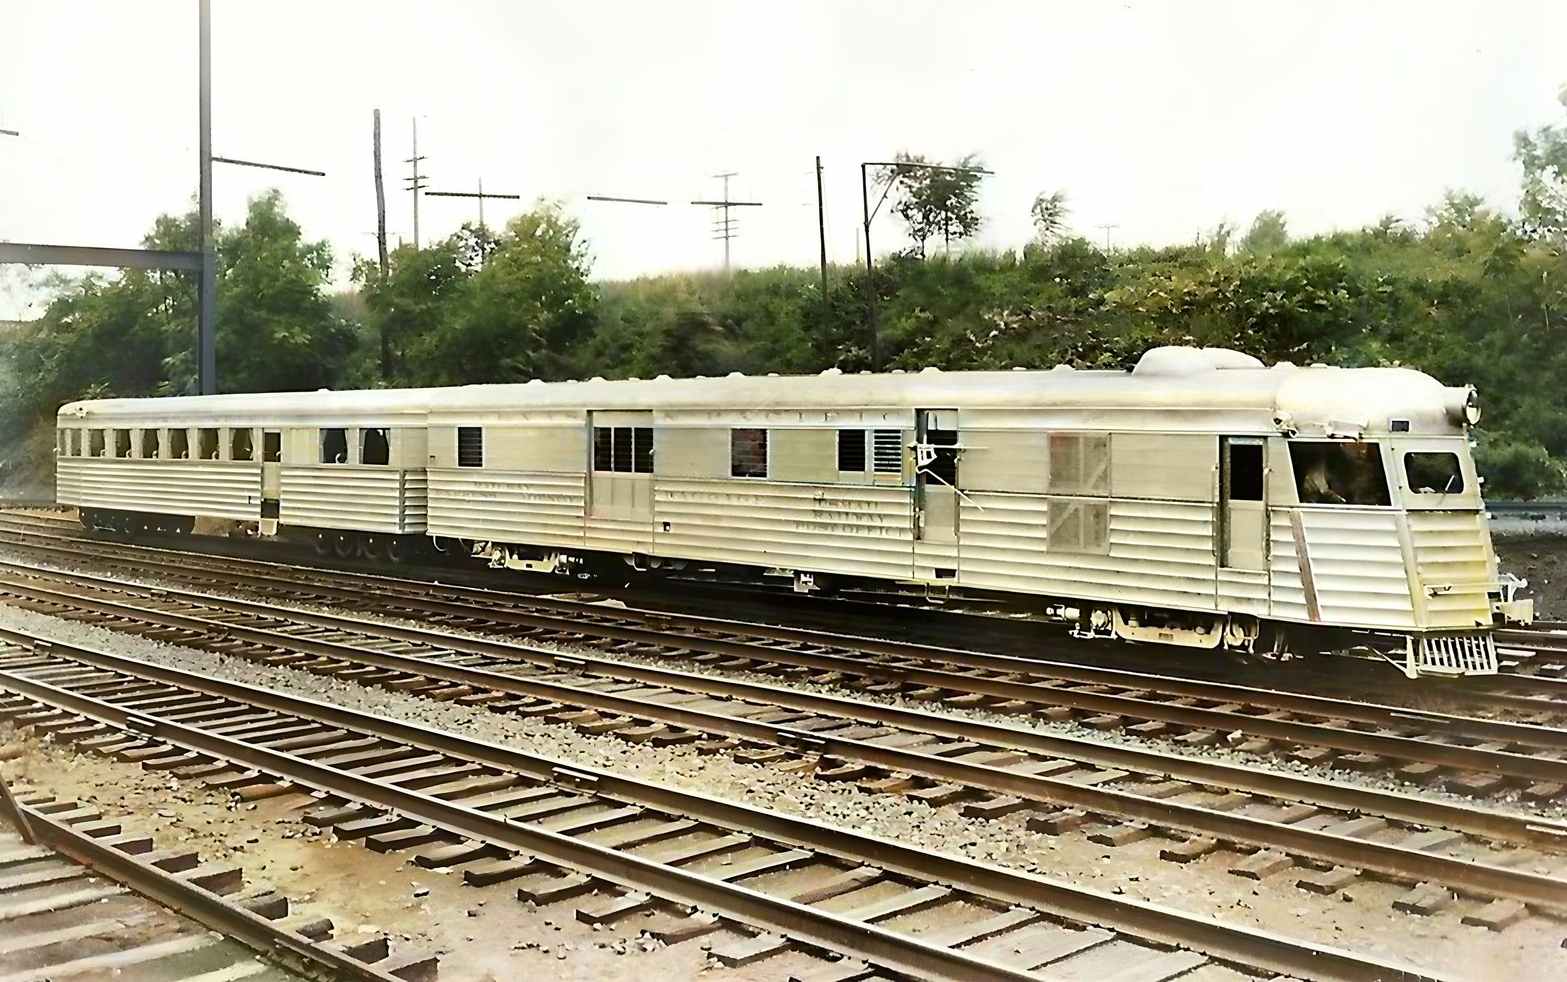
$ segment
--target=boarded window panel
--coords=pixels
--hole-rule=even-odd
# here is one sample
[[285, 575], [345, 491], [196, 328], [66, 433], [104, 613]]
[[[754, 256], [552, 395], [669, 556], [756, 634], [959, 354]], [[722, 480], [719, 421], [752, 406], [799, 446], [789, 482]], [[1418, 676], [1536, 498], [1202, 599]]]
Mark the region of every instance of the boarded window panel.
[[231, 459], [237, 461], [250, 461], [254, 459], [253, 430], [249, 428], [237, 428], [231, 431]]
[[764, 478], [768, 477], [767, 462], [767, 430], [758, 428], [737, 428], [731, 430], [731, 475], [735, 477]]
[[633, 434], [633, 454], [631, 470], [635, 473], [653, 473], [654, 447], [654, 431], [652, 427], [635, 427]]
[[1049, 486], [1053, 493], [1093, 495], [1108, 494], [1110, 451], [1109, 434], [1051, 433], [1049, 439]]
[[159, 431], [153, 428], [143, 429], [141, 437], [142, 441], [140, 456], [144, 459], [157, 459], [159, 455]]
[[902, 475], [903, 450], [902, 445], [902, 431], [895, 429], [878, 429], [873, 432], [873, 470], [875, 474], [894, 475]]
[[457, 427], [458, 467], [484, 467], [484, 435], [482, 427]]
[[321, 431], [320, 444], [320, 462], [324, 464], [341, 464], [347, 462], [348, 448], [346, 430], [342, 428], [325, 428]]
[[866, 431], [859, 429], [839, 429], [837, 433], [837, 469], [841, 472], [863, 473], [866, 469]]
[[1050, 499], [1047, 526], [1047, 552], [1104, 555], [1108, 553], [1108, 503], [1101, 501], [1087, 501], [1072, 499]]

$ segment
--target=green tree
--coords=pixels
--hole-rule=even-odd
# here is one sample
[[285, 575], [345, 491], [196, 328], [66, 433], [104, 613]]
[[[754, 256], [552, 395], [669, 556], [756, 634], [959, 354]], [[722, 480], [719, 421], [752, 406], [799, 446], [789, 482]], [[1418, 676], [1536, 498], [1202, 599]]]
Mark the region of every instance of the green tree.
[[897, 195], [893, 210], [905, 223], [908, 233], [915, 243], [915, 254], [924, 258], [928, 240], [939, 236], [949, 251], [951, 242], [973, 236], [984, 223], [977, 209], [981, 164], [972, 153], [951, 164], [933, 166], [922, 156], [899, 152], [893, 165], [883, 168], [877, 179], [878, 185]]
[[1289, 239], [1285, 217], [1283, 211], [1270, 209], [1259, 212], [1241, 242], [1240, 247], [1243, 251], [1255, 254], [1267, 254], [1281, 249], [1288, 243]]
[[572, 374], [574, 350], [588, 338], [595, 322], [597, 294], [588, 284], [589, 259], [578, 223], [552, 204], [541, 203], [529, 212], [513, 219], [491, 245], [486, 242], [484, 263], [452, 295], [449, 320], [438, 329], [418, 335], [408, 347], [409, 375], [422, 384], [453, 384], [565, 378]]
[[1034, 198], [1030, 211], [1031, 219], [1035, 229], [1037, 242], [1048, 245], [1058, 240], [1066, 234], [1069, 210], [1065, 191], [1059, 189], [1051, 193], [1040, 192]]
[[[1521, 166], [1523, 173], [1520, 201], [1520, 215], [1526, 227], [1534, 233], [1559, 239], [1567, 235], [1567, 126], [1548, 125], [1531, 132], [1518, 130], [1514, 137], [1514, 158]], [[1563, 106], [1567, 108], [1567, 85], [1558, 94]]]

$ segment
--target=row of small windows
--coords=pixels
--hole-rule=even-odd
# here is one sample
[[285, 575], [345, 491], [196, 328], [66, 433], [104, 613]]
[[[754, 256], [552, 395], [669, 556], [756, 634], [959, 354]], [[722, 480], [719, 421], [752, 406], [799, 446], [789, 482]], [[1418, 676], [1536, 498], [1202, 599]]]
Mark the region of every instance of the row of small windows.
[[[365, 465], [387, 465], [390, 461], [390, 446], [388, 430], [384, 428], [360, 428], [359, 434], [357, 463]], [[348, 441], [349, 431], [343, 428], [322, 428], [320, 432], [320, 447], [319, 462], [323, 464], [344, 464], [349, 462], [350, 452]]]
[[[175, 460], [185, 459], [248, 461], [256, 460], [255, 430], [248, 428], [228, 429], [228, 457], [223, 457], [221, 451], [223, 430], [216, 428], [147, 428], [85, 429], [67, 428], [58, 430], [57, 451], [63, 457], [102, 457]], [[281, 462], [281, 435], [279, 431], [265, 431], [263, 435], [263, 462]]]

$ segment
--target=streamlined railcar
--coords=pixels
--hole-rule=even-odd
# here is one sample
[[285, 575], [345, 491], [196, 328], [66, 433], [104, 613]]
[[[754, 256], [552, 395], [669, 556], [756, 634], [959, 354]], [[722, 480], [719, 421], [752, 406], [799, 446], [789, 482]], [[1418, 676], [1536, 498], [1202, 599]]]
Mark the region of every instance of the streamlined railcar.
[[654, 571], [699, 567], [788, 576], [802, 592], [867, 581], [1021, 596], [1056, 605], [1082, 635], [1278, 654], [1365, 645], [1392, 658], [1409, 674], [1482, 674], [1497, 671], [1493, 626], [1530, 619], [1529, 602], [1514, 600], [1499, 576], [1468, 436], [1480, 413], [1475, 393], [1409, 369], [1270, 366], [1236, 351], [1171, 347], [1151, 350], [1129, 371], [901, 372], [481, 385], [432, 389], [89, 400], [59, 410], [57, 497], [97, 528], [178, 534], [197, 527], [312, 539], [322, 551], [392, 559], [429, 547], [481, 558], [498, 567], [576, 573], [614, 566]]

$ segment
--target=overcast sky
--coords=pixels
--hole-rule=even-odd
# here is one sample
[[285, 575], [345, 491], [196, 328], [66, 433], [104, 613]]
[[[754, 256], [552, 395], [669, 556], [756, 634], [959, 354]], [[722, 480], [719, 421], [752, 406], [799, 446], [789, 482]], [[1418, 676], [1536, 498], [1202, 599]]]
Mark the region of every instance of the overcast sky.
[[[326, 179], [217, 166], [214, 205], [221, 221], [241, 221], [247, 197], [276, 184], [309, 237], [330, 239], [342, 274], [355, 253], [374, 255], [371, 109], [383, 110], [390, 238], [412, 238], [411, 196], [400, 190], [415, 116], [431, 189], [514, 192], [524, 201], [488, 203], [485, 218], [495, 224], [541, 195], [557, 199], [581, 221], [601, 279], [719, 265], [708, 212], [684, 202], [718, 195], [717, 171], [737, 171], [730, 193], [765, 205], [740, 211], [734, 262], [747, 266], [817, 261], [813, 155], [824, 157], [829, 257], [854, 261], [859, 210], [858, 162], [907, 150], [946, 160], [974, 151], [997, 173], [983, 184], [984, 247], [1026, 242], [1029, 204], [1039, 190], [1065, 188], [1075, 230], [1119, 243], [1184, 241], [1224, 220], [1244, 226], [1260, 208], [1283, 208], [1294, 232], [1361, 226], [1390, 211], [1414, 219], [1447, 188], [1471, 189], [1508, 208], [1517, 198], [1511, 133], [1567, 118], [1555, 95], [1567, 78], [1567, 62], [1549, 59], [1567, 33], [1567, 5], [1558, 0], [1503, 2], [1018, 2], [844, 2], [471, 2], [214, 0], [214, 153], [326, 170]], [[0, 137], [0, 240], [135, 246], [158, 214], [186, 208], [197, 182], [196, 0], [6, 0], [0, 7], [0, 126], [22, 137]], [[442, 237], [475, 215], [472, 201], [423, 198], [420, 238]], [[0, 282], [0, 317], [37, 316], [14, 271]], [[670, 199], [666, 208], [588, 203], [586, 192]], [[877, 252], [903, 244], [886, 216], [875, 227]]]

